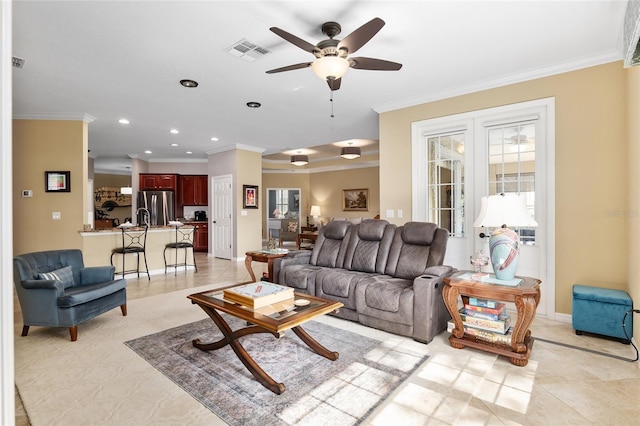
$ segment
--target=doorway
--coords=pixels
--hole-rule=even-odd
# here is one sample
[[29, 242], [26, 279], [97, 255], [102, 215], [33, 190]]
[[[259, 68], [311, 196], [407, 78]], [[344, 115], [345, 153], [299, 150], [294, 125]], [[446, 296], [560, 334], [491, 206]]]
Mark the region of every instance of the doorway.
[[[554, 98], [538, 100], [417, 122], [412, 125], [413, 175], [413, 219], [433, 222], [450, 231], [445, 263], [462, 270], [470, 269], [470, 256], [479, 250], [489, 254], [488, 239], [480, 234], [490, 234], [491, 229], [473, 228], [473, 223], [479, 212], [481, 197], [502, 192], [525, 194], [528, 207], [538, 224], [537, 228], [517, 230], [521, 236], [519, 275], [539, 278], [542, 282], [542, 297], [536, 314], [543, 316], [553, 315], [555, 308], [555, 240], [554, 236], [555, 164], [555, 102]], [[492, 272], [490, 265], [486, 272]]]

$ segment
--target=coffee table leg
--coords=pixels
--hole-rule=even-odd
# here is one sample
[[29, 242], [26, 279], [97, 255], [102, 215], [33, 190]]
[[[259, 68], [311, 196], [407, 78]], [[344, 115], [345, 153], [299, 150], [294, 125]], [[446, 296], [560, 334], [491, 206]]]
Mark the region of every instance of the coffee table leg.
[[306, 344], [317, 353], [332, 361], [337, 360], [339, 356], [338, 352], [331, 351], [326, 348], [319, 343], [314, 339], [300, 326], [297, 326], [292, 328], [295, 334]]
[[201, 343], [199, 339], [192, 340], [193, 346], [204, 351], [215, 350], [230, 344], [231, 347], [243, 364], [260, 383], [268, 389], [279, 395], [285, 391], [285, 385], [274, 380], [256, 363], [237, 339], [246, 335], [258, 333], [272, 333], [257, 326], [251, 326], [238, 330], [234, 332], [223, 318], [214, 309], [200, 305], [218, 327], [225, 337], [217, 342], [209, 343]]

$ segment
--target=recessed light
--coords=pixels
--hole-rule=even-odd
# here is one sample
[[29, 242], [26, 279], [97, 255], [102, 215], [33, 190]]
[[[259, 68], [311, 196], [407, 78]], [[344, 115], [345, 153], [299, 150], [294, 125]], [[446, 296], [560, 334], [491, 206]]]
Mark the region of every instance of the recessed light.
[[180, 132], [176, 129], [172, 129], [171, 128], [170, 133], [174, 134], [178, 134]]
[[171, 143], [170, 146], [175, 147], [179, 146], [178, 145], [177, 143]]
[[151, 154], [152, 152], [153, 151], [147, 150], [145, 150], [145, 154]]
[[219, 141], [219, 138], [215, 137], [213, 137], [212, 136], [211, 141], [215, 141], [213, 142], [218, 141]]
[[130, 123], [128, 119], [122, 118], [117, 121], [121, 124], [128, 124]]
[[196, 80], [186, 79], [182, 79], [184, 80], [180, 80], [180, 84], [184, 87], [189, 88], [194, 88], [198, 86], [198, 82], [194, 81]]
[[192, 151], [186, 151], [186, 154], [192, 154]]
[[250, 101], [249, 103], [248, 101], [246, 105], [250, 108], [257, 108], [261, 107], [261, 104], [258, 102], [254, 101]]

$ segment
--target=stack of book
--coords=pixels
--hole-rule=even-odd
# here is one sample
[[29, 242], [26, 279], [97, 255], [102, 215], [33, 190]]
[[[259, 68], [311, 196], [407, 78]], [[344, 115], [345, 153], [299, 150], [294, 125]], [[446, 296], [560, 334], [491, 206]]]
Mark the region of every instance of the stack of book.
[[280, 285], [268, 282], [258, 282], [222, 290], [224, 299], [232, 302], [241, 304], [252, 309], [258, 309], [275, 303], [289, 301], [293, 302], [294, 294], [293, 288]]
[[[462, 320], [465, 334], [472, 336], [485, 341], [508, 344], [511, 344], [511, 336], [512, 326], [510, 328], [511, 318], [507, 313], [505, 304], [498, 301], [470, 297], [468, 302], [460, 310], [460, 316]], [[448, 331], [451, 332], [455, 326], [452, 320], [448, 322]]]

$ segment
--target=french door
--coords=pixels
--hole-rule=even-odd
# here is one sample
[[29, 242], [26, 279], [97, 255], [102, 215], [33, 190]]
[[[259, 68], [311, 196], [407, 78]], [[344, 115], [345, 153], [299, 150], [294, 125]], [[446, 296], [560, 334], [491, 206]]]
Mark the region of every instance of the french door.
[[[554, 99], [550, 98], [423, 121], [414, 123], [412, 128], [413, 172], [413, 219], [433, 222], [450, 231], [445, 263], [463, 270], [471, 269], [470, 256], [480, 250], [489, 255], [488, 238], [480, 235], [489, 235], [493, 229], [474, 228], [473, 223], [479, 212], [481, 196], [503, 193], [525, 194], [528, 209], [538, 223], [538, 227], [517, 229], [521, 239], [520, 258], [517, 274], [542, 279], [542, 298], [537, 313], [544, 316], [553, 315], [555, 302], [554, 231]], [[492, 273], [491, 265], [483, 269]]]

